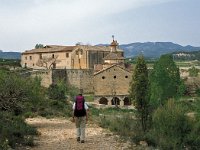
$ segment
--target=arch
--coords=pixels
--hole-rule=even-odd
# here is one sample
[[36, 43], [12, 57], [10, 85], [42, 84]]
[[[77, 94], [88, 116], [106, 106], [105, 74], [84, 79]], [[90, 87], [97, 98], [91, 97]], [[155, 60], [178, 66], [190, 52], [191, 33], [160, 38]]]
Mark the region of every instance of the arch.
[[108, 100], [104, 97], [102, 97], [101, 99], [100, 97], [99, 104], [103, 104], [108, 105]]
[[127, 97], [125, 97], [123, 101], [124, 101], [124, 105], [131, 105], [131, 102], [129, 98]]
[[111, 101], [112, 105], [120, 105], [120, 99], [117, 97], [113, 97]]

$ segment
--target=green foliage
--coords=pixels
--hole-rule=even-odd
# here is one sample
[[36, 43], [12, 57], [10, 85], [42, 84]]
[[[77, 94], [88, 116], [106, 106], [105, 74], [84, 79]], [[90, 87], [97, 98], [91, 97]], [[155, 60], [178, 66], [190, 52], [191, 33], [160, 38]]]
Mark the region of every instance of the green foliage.
[[172, 149], [176, 150], [177, 149], [183, 149], [187, 144], [187, 138], [190, 133], [192, 129], [191, 123], [189, 119], [185, 114], [185, 110], [183, 109], [185, 108], [178, 104], [176, 104], [173, 100], [169, 100], [164, 106], [161, 106], [154, 112], [152, 122], [153, 123], [151, 131], [149, 133], [149, 139], [156, 145], [162, 149]]
[[134, 128], [133, 123], [135, 122], [132, 115], [132, 111], [128, 110], [114, 109], [111, 108], [111, 110], [109, 109], [103, 109], [99, 111], [102, 114], [99, 114], [99, 122], [98, 122], [101, 127], [107, 128], [111, 131], [116, 133], [122, 137], [122, 138], [129, 139], [133, 136], [134, 132]]
[[10, 113], [6, 112], [0, 112], [0, 134], [0, 149], [5, 149], [10, 147], [14, 149], [17, 143], [20, 144], [29, 145], [29, 146], [33, 145], [33, 140], [32, 136], [37, 134], [36, 129], [26, 124], [23, 119], [19, 116], [15, 116]]
[[[172, 98], [177, 96], [179, 91], [179, 95], [183, 87], [179, 87], [181, 82], [180, 81], [180, 77], [179, 70], [175, 63], [174, 63], [173, 59], [171, 55], [162, 55], [158, 61], [159, 62], [156, 62], [152, 71], [150, 75], [150, 96], [151, 104], [155, 110], [159, 105], [164, 105], [169, 98]], [[178, 89], [181, 88], [180, 90]]]
[[186, 88], [187, 90], [185, 83], [184, 85], [184, 80], [182, 79], [180, 79], [180, 83], [178, 87], [177, 93], [179, 97], [183, 96], [186, 92]]
[[35, 47], [35, 49], [43, 48], [45, 46], [42, 44], [36, 44]]
[[189, 70], [189, 76], [192, 77], [197, 77], [198, 75], [199, 70], [193, 66], [192, 68], [189, 68], [188, 72]]
[[67, 88], [65, 83], [63, 82], [65, 81], [61, 81], [56, 84], [51, 84], [49, 88], [48, 89], [48, 95], [50, 99], [58, 99], [62, 100], [66, 98], [66, 95], [65, 97], [67, 90]]
[[130, 90], [130, 97], [131, 99], [135, 105], [137, 110], [138, 110], [138, 115], [140, 121], [141, 119], [141, 125], [143, 129], [143, 131], [146, 131], [147, 127], [148, 113], [149, 106], [148, 89], [148, 72], [147, 68], [146, 63], [143, 56], [139, 56], [137, 60], [133, 76], [132, 77], [131, 85]]
[[73, 101], [75, 96], [79, 94], [79, 89], [76, 87], [71, 85], [71, 86], [68, 87], [67, 95], [68, 95], [70, 100]]
[[7, 66], [18, 67], [22, 66], [20, 64], [20, 60], [18, 59], [1, 59], [0, 57], [0, 66]]

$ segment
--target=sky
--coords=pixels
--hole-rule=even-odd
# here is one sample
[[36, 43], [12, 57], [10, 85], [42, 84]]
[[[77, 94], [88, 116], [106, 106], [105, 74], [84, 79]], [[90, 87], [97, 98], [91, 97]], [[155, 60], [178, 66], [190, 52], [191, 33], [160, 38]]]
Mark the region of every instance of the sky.
[[200, 0], [0, 0], [0, 50], [7, 51], [14, 51], [23, 52], [34, 48], [36, 44], [51, 45], [74, 45], [79, 42], [92, 45], [101, 44], [109, 44], [112, 40], [112, 35], [114, 35], [119, 44], [125, 44], [137, 42], [173, 42], [184, 46], [189, 45], [196, 46], [200, 46]]

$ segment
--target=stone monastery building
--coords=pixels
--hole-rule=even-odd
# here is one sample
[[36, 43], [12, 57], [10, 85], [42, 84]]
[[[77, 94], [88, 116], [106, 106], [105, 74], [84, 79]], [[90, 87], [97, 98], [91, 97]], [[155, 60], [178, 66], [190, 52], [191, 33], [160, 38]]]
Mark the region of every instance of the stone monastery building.
[[55, 83], [59, 80], [64, 80], [67, 84], [74, 85], [85, 93], [94, 93], [94, 101], [100, 104], [111, 105], [120, 105], [122, 106], [131, 104], [128, 97], [128, 92], [132, 74], [125, 66], [124, 59], [125, 61], [123, 50], [118, 47], [117, 41], [113, 39], [113, 40], [109, 46], [96, 46], [84, 45], [68, 46], [46, 45], [45, 47], [36, 49], [28, 50], [22, 53], [21, 58], [21, 63], [22, 67], [33, 69], [33, 76], [38, 75], [42, 77], [42, 82], [44, 86], [48, 87], [50, 84]]

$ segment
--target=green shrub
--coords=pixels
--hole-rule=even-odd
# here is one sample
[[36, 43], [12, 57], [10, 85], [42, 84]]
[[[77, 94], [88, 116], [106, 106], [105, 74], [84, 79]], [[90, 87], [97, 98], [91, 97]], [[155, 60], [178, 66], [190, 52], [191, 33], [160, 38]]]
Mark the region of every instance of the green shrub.
[[[29, 138], [37, 134], [36, 129], [26, 124], [24, 120], [19, 116], [14, 116], [10, 113], [5, 112], [1, 112], [0, 115], [1, 120], [0, 121], [0, 141], [0, 145], [3, 145], [0, 148], [0, 149], [3, 148], [2, 149], [9, 146], [12, 148], [15, 148], [16, 144], [21, 144], [28, 145], [26, 144], [30, 145], [30, 142], [33, 146], [33, 138]], [[29, 142], [27, 143], [26, 141], [28, 140]]]
[[134, 121], [132, 113], [123, 112], [123, 110], [118, 110], [118, 113], [116, 113], [117, 110], [111, 108], [110, 112], [109, 109], [102, 110], [104, 114], [100, 114], [99, 117], [99, 125], [104, 128], [108, 128], [111, 131], [118, 134], [119, 135], [124, 138], [130, 139], [133, 136], [134, 132], [134, 127], [135, 119]]
[[185, 112], [184, 108], [180, 105], [176, 104], [173, 100], [169, 100], [165, 106], [161, 107], [160, 107], [154, 112], [152, 120], [152, 128], [148, 135], [149, 140], [156, 145], [162, 149], [175, 149], [173, 150], [179, 149], [183, 149], [186, 144], [186, 140], [192, 129], [192, 127], [191, 123], [189, 119], [185, 114]]
[[198, 75], [199, 70], [193, 66], [193, 67], [188, 70], [189, 72], [189, 76], [192, 77], [197, 77]]
[[65, 92], [62, 90], [60, 90], [58, 85], [56, 84], [51, 84], [49, 88], [48, 89], [48, 95], [50, 99], [64, 99], [65, 97]]

